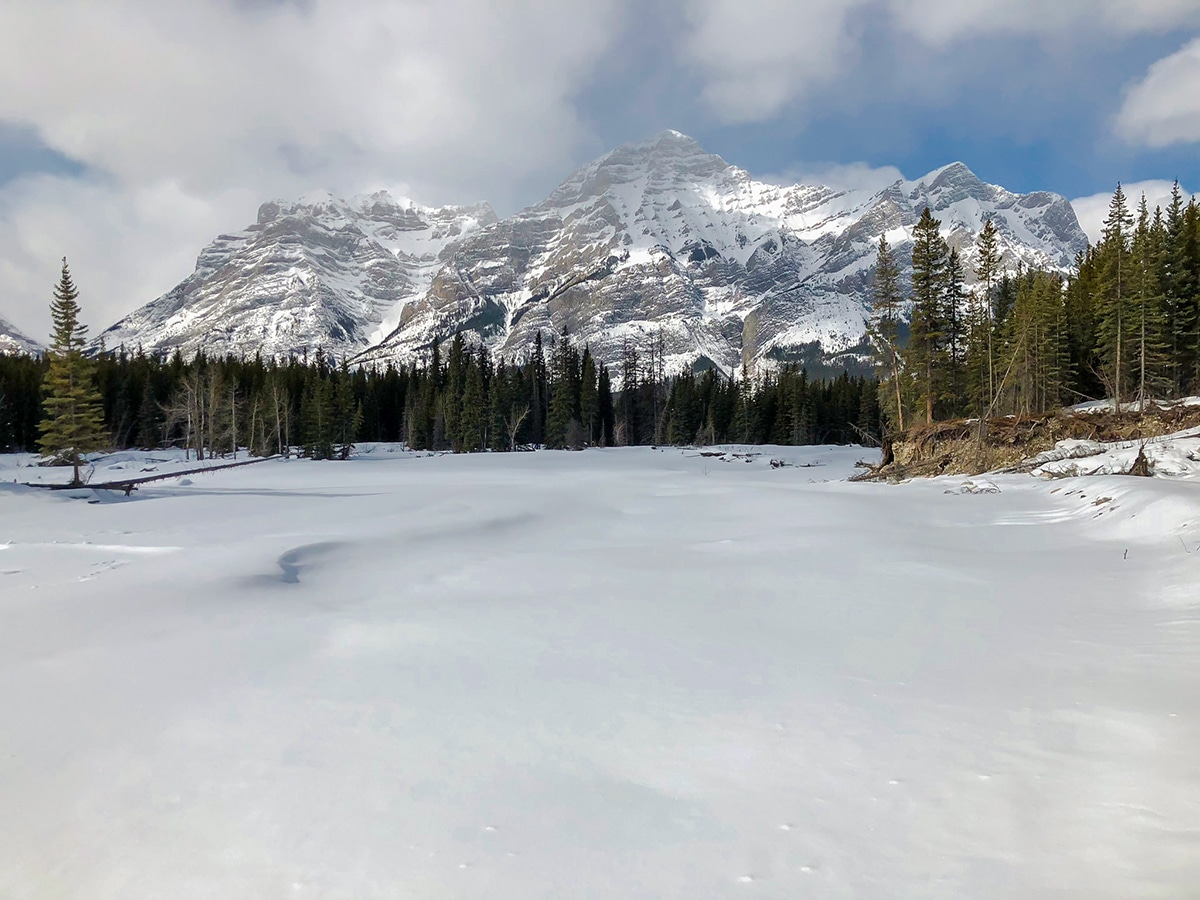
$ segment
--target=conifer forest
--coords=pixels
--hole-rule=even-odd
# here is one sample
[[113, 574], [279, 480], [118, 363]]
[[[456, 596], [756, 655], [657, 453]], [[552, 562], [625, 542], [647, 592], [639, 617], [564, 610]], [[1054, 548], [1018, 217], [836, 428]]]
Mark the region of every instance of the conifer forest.
[[894, 431], [953, 418], [1040, 414], [1084, 401], [1107, 398], [1118, 404], [1143, 404], [1200, 392], [1200, 210], [1194, 197], [1186, 204], [1177, 183], [1168, 208], [1149, 209], [1144, 197], [1133, 208], [1119, 185], [1112, 198], [1101, 241], [1078, 256], [1071, 274], [1033, 270], [1002, 273], [996, 228], [989, 220], [974, 246], [974, 290], [964, 289], [966, 274], [960, 254], [940, 236], [940, 222], [926, 209], [914, 232], [911, 294], [905, 294], [892, 248], [882, 238], [878, 250], [870, 335], [875, 351], [883, 416]]
[[[431, 350], [424, 364], [353, 369], [316, 353], [312, 359], [166, 358], [123, 350], [100, 352], [94, 359], [95, 378], [113, 448], [188, 447], [200, 458], [242, 447], [264, 456], [299, 448], [310, 458], [346, 457], [356, 441], [404, 441], [415, 450], [506, 451], [541, 445], [553, 448], [729, 442], [794, 444], [855, 442], [879, 429], [875, 380], [847, 375], [825, 382], [810, 380], [804, 371], [790, 366], [765, 379], [730, 379], [715, 370], [667, 374], [660, 346], [643, 355], [628, 347], [622, 355], [619, 390], [609, 369], [564, 335], [537, 342], [531, 357], [520, 361], [493, 360], [485, 348], [472, 348], [458, 335]], [[0, 448], [23, 450], [36, 448], [49, 359], [0, 355]]]

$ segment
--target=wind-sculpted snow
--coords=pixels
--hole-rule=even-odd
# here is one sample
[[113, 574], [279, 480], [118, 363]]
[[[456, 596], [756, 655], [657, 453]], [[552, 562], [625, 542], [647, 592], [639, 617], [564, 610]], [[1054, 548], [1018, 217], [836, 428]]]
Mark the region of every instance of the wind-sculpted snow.
[[[316, 897], [884, 897], [889, 898], [1192, 897], [1199, 882], [1200, 610], [1200, 485], [1190, 478], [946, 478], [897, 486], [842, 482], [870, 452], [859, 448], [626, 449], [453, 456], [368, 444], [351, 462], [274, 461], [145, 486], [131, 498], [15, 487], [25, 457], [0, 458], [0, 897]], [[179, 465], [171, 453], [96, 459], [98, 471]]]
[[0, 317], [0, 354], [35, 354], [40, 352], [43, 348], [41, 344], [24, 334], [2, 317]]
[[567, 331], [605, 361], [616, 362], [626, 341], [645, 351], [656, 335], [664, 338], [670, 368], [697, 363], [734, 371], [739, 365], [794, 360], [815, 363], [861, 363], [871, 279], [879, 236], [885, 233], [907, 267], [913, 228], [926, 204], [943, 220], [943, 232], [972, 269], [975, 238], [988, 217], [997, 223], [1006, 265], [1067, 270], [1087, 241], [1067, 200], [1051, 194], [1016, 195], [982, 182], [958, 162], [914, 182], [898, 182], [881, 192], [836, 190], [816, 185], [779, 186], [762, 183], [676, 132], [666, 132], [650, 142], [623, 146], [572, 175], [543, 202], [462, 242], [423, 298], [408, 302], [396, 331], [364, 360], [421, 356], [432, 341], [464, 330], [500, 354], [517, 357], [530, 349], [536, 331]]
[[369, 348], [394, 323], [406, 299], [423, 294], [447, 251], [472, 231], [496, 220], [489, 206], [428, 208], [382, 192], [345, 203], [324, 194], [294, 203], [270, 202], [260, 208], [257, 223], [239, 234], [221, 236], [201, 253], [194, 273], [169, 293], [118, 322], [100, 336], [107, 346], [162, 351], [278, 355], [315, 353], [319, 348], [338, 358]]

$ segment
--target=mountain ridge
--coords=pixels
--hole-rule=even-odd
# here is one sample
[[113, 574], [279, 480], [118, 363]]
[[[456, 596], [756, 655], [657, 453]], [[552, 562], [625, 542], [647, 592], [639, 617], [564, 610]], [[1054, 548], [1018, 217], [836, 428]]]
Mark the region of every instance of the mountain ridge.
[[869, 302], [869, 275], [879, 234], [886, 233], [907, 266], [911, 231], [925, 205], [945, 216], [945, 232], [969, 265], [974, 237], [988, 215], [996, 219], [1008, 263], [1067, 269], [1087, 241], [1066, 198], [1046, 193], [1018, 195], [980, 181], [963, 163], [950, 163], [915, 181], [898, 180], [883, 191], [837, 190], [821, 185], [771, 185], [705, 151], [693, 140], [670, 130], [648, 141], [625, 145], [576, 170], [545, 200], [465, 240], [435, 278], [426, 297], [409, 303], [396, 330], [364, 359], [407, 359], [420, 354], [431, 338], [466, 331], [501, 354], [519, 354], [530, 345], [537, 330], [568, 331], [604, 360], [616, 359], [626, 340], [643, 341], [652, 331], [666, 336], [669, 365], [714, 364], [726, 371], [772, 359], [819, 363], [860, 349]]
[[236, 234], [220, 236], [200, 254], [195, 272], [174, 289], [103, 332], [105, 342], [156, 350], [304, 353], [318, 348], [360, 362], [409, 362], [457, 332], [505, 357], [528, 353], [537, 331], [569, 332], [604, 362], [614, 362], [628, 342], [643, 350], [652, 338], [666, 345], [668, 366], [714, 365], [725, 371], [795, 360], [812, 365], [862, 365], [871, 273], [879, 235], [886, 234], [906, 269], [912, 228], [926, 204], [943, 220], [943, 232], [971, 269], [974, 239], [987, 217], [996, 221], [1006, 264], [1067, 270], [1088, 242], [1067, 199], [1048, 192], [1016, 194], [982, 181], [961, 161], [949, 163], [916, 180], [900, 179], [881, 190], [760, 182], [678, 131], [665, 131], [647, 140], [623, 145], [576, 169], [543, 200], [501, 220], [488, 206], [428, 207], [381, 192], [341, 201], [325, 193], [262, 204], [256, 224]]
[[0, 353], [7, 354], [28, 354], [35, 355], [40, 353], [46, 348], [42, 344], [24, 334], [2, 316], [0, 316]]

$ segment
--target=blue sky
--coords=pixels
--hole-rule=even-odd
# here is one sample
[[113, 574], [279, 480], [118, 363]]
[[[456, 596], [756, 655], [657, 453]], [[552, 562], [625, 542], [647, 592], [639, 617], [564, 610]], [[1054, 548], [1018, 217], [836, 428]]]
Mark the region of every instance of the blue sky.
[[1173, 179], [1200, 190], [1200, 2], [1185, 0], [608, 0], [551, 4], [538, 0], [363, 0], [350, 6], [327, 0], [199, 0], [189, 3], [12, 0], [0, 7], [0, 314], [38, 337], [46, 332], [48, 295], [61, 255], [69, 255], [94, 330], [171, 288], [191, 271], [200, 248], [219, 233], [246, 226], [263, 200], [323, 189], [346, 195], [384, 187], [430, 204], [488, 199], [503, 215], [544, 197], [570, 170], [621, 143], [675, 127], [758, 177], [835, 182], [914, 177], [959, 159], [985, 179], [1016, 191], [1052, 190], [1070, 197], [1091, 229], [1117, 179], [1160, 196]]

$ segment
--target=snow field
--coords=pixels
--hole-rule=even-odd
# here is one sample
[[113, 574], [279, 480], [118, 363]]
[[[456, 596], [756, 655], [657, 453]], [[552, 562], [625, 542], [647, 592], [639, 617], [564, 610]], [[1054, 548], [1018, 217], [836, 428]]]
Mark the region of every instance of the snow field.
[[349, 463], [275, 462], [147, 485], [132, 497], [68, 495], [12, 486], [14, 457], [1, 458], [0, 582], [0, 897], [903, 897], [1185, 897], [1200, 881], [1200, 700], [1194, 688], [1200, 669], [1200, 486], [1194, 481], [1103, 476], [1042, 481], [1022, 475], [873, 486], [840, 482], [869, 451], [853, 448], [721, 448], [724, 454], [645, 449], [426, 457], [375, 444]]

